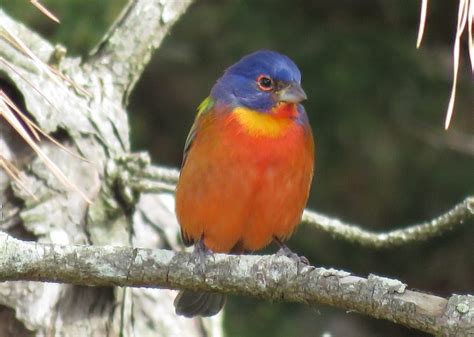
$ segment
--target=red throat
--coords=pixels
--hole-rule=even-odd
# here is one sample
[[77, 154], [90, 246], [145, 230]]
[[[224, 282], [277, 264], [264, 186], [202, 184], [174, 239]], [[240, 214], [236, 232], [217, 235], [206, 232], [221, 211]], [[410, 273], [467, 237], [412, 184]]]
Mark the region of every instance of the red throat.
[[295, 103], [279, 102], [272, 110], [272, 114], [275, 116], [283, 118], [289, 118], [296, 117], [298, 114], [297, 107]]

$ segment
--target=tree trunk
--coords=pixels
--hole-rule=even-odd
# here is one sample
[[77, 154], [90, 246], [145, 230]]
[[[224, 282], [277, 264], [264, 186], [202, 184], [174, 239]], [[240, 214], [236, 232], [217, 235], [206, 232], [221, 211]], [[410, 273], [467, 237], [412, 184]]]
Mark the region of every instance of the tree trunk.
[[[178, 248], [178, 226], [175, 219], [173, 198], [165, 193], [141, 196], [125, 188], [122, 168], [139, 167], [147, 162], [146, 156], [129, 156], [129, 130], [126, 107], [127, 97], [151, 56], [172, 25], [187, 8], [190, 1], [143, 0], [130, 2], [96, 50], [89, 58], [61, 57], [59, 50], [0, 10], [0, 88], [34, 121], [46, 132], [53, 135], [66, 147], [91, 161], [90, 163], [70, 155], [51, 142], [42, 140], [41, 148], [69, 179], [79, 187], [93, 203], [89, 204], [77, 192], [64, 187], [12, 127], [4, 119], [0, 119], [0, 155], [27, 174], [28, 187], [36, 199], [14, 184], [4, 170], [0, 170], [0, 229], [18, 238], [45, 243], [135, 246], [153, 248]], [[35, 282], [5, 282], [0, 285], [0, 336], [222, 336], [220, 317], [205, 321], [184, 319], [175, 315], [172, 303], [175, 292], [170, 290], [106, 287], [91, 287]], [[40, 60], [58, 70], [71, 80], [66, 80], [54, 75], [21, 50], [15, 42], [15, 38], [22, 40]]]

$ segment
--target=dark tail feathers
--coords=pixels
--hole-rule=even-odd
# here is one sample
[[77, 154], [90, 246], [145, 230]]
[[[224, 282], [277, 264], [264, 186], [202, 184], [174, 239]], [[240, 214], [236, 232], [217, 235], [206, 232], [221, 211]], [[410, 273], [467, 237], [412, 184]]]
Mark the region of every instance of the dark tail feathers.
[[186, 291], [180, 291], [174, 301], [174, 303], [176, 314], [190, 318], [196, 316], [201, 316], [206, 317], [216, 315], [223, 307], [226, 301], [226, 296], [218, 293]]

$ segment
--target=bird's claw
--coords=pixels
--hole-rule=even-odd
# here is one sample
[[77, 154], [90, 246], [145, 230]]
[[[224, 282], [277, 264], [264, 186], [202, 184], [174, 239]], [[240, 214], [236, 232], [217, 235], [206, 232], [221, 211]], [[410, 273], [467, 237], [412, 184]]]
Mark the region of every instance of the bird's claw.
[[294, 252], [279, 239], [275, 237], [274, 240], [276, 244], [280, 247], [276, 254], [278, 256], [285, 256], [292, 260], [293, 261], [298, 265], [298, 269], [310, 265], [309, 260], [304, 256], [300, 256]]
[[304, 256], [300, 256], [292, 251], [286, 246], [284, 246], [279, 249], [276, 254], [278, 256], [285, 256], [287, 257], [299, 265], [308, 266], [310, 265], [309, 260]]
[[205, 273], [206, 269], [205, 266], [207, 257], [211, 255], [212, 255], [213, 252], [204, 245], [204, 241], [201, 237], [201, 239], [197, 241], [194, 247], [193, 254], [195, 266], [195, 272], [200, 274], [201, 276], [205, 277]]

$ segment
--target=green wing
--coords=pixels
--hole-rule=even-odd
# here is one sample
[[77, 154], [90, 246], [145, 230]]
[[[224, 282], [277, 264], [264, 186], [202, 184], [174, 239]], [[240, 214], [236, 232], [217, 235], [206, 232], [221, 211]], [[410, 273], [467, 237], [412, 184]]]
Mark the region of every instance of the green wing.
[[188, 135], [186, 140], [183, 154], [183, 158], [181, 167], [183, 167], [187, 158], [188, 153], [191, 147], [197, 131], [197, 127], [199, 118], [210, 111], [213, 107], [215, 103], [213, 99], [209, 96], [198, 106], [197, 113], [195, 120]]

